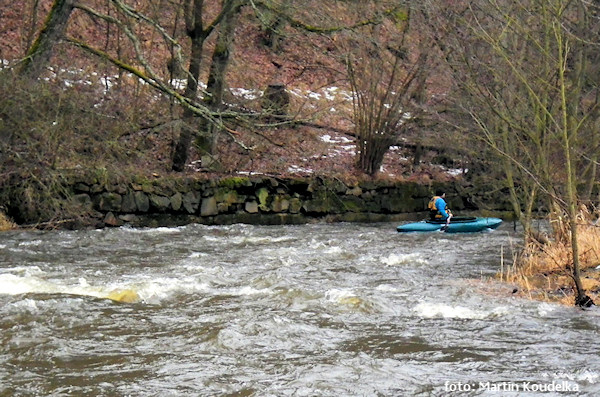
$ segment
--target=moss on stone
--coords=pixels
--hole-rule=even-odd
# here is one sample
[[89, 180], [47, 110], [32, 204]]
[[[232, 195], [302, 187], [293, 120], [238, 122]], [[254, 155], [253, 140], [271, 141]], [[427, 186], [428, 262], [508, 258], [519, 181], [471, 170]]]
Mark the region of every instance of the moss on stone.
[[228, 188], [219, 188], [215, 193], [215, 198], [217, 202], [225, 203], [229, 205], [237, 203], [244, 203], [244, 198], [238, 194], [236, 190]]
[[269, 192], [267, 188], [263, 187], [256, 191], [256, 197], [258, 198], [259, 208], [263, 211], [268, 211], [269, 209], [268, 201], [269, 197]]
[[313, 198], [304, 203], [303, 209], [308, 213], [319, 213], [323, 214], [334, 213], [340, 213], [345, 211], [344, 204], [336, 194], [328, 190], [320, 190], [313, 194]]
[[364, 212], [365, 210], [365, 205], [364, 201], [357, 197], [353, 196], [348, 196], [341, 199], [341, 202], [346, 211], [351, 212]]
[[219, 180], [218, 185], [220, 187], [225, 187], [230, 189], [234, 189], [240, 187], [247, 187], [252, 185], [252, 183], [248, 177], [229, 177], [231, 178], [226, 178]]

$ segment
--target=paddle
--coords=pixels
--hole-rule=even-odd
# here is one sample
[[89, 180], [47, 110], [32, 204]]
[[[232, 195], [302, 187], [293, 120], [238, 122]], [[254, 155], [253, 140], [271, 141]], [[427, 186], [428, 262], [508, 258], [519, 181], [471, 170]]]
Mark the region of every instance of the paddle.
[[453, 215], [449, 209], [446, 209], [446, 211], [448, 214], [448, 218], [447, 218], [445, 226], [443, 226], [440, 230], [444, 232], [449, 228], [450, 221]]

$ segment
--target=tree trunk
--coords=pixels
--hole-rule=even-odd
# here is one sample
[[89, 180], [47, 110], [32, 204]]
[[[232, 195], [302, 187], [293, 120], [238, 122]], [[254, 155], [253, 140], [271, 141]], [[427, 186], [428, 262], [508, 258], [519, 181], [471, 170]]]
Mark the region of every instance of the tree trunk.
[[284, 0], [268, 13], [263, 14], [269, 19], [263, 22], [264, 26], [264, 32], [263, 43], [276, 53], [280, 52], [282, 44], [283, 38], [281, 33], [285, 25], [286, 20], [281, 16], [291, 7], [291, 0]]
[[[223, 106], [223, 98], [225, 87], [225, 76], [229, 64], [231, 49], [234, 37], [235, 27], [235, 23], [241, 4], [239, 0], [230, 0], [224, 6], [224, 16], [220, 24], [220, 28], [219, 33], [213, 53], [207, 84], [207, 90], [208, 96], [205, 101], [211, 110], [216, 111], [222, 110]], [[220, 130], [218, 126], [212, 125], [205, 120], [206, 128], [209, 134], [209, 144], [207, 148], [207, 152], [212, 155], [215, 153], [218, 136]]]
[[[216, 102], [220, 108], [222, 100], [224, 76], [229, 59], [230, 42], [223, 44], [222, 40], [230, 40], [233, 35], [234, 23], [234, 17], [242, 4], [240, 0], [226, 0], [223, 4], [222, 10], [212, 23], [204, 29], [202, 20], [204, 0], [193, 0], [193, 11], [186, 9], [186, 22], [188, 35], [191, 39], [191, 55], [185, 97], [196, 102], [204, 43], [217, 24], [221, 26], [221, 32], [217, 41], [216, 47], [207, 87], [210, 97], [205, 98], [209, 104], [209, 108], [213, 109]], [[183, 115], [184, 122], [174, 154], [172, 167], [173, 171], [183, 171], [187, 160], [193, 134], [199, 130], [206, 130], [212, 121], [205, 118], [200, 119], [200, 124], [196, 125], [193, 111], [186, 108]], [[209, 144], [209, 151], [212, 151], [213, 144]]]
[[43, 27], [27, 54], [20, 68], [20, 73], [35, 79], [39, 78], [41, 74], [49, 65], [55, 45], [63, 38], [67, 25], [69, 19], [74, 7], [76, 0], [55, 0]]
[[[184, 95], [186, 98], [195, 100], [197, 96], [198, 84], [202, 60], [203, 46], [207, 36], [203, 28], [202, 13], [203, 15], [203, 0], [194, 0], [192, 15], [186, 15], [188, 21], [187, 32], [191, 40], [191, 52], [186, 89]], [[180, 132], [180, 136], [176, 146], [173, 158], [172, 169], [179, 172], [183, 171], [187, 160], [192, 137], [195, 130], [194, 125], [195, 123], [193, 111], [185, 107], [183, 114], [183, 125]]]
[[[562, 134], [567, 181], [567, 189], [566, 200], [569, 223], [571, 243], [572, 265], [572, 275], [575, 285], [577, 294], [575, 303], [580, 306], [590, 306], [594, 302], [586, 295], [581, 281], [578, 234], [577, 215], [577, 206], [578, 202], [576, 170], [575, 168], [576, 158], [572, 146], [577, 140], [577, 128], [574, 121], [575, 106], [571, 104], [568, 97], [566, 76], [567, 72], [566, 68], [568, 52], [570, 46], [569, 39], [557, 33], [558, 49], [558, 75], [560, 91], [560, 96], [562, 112]], [[562, 26], [555, 26], [556, 31], [562, 31]], [[580, 80], [575, 83], [580, 86]]]

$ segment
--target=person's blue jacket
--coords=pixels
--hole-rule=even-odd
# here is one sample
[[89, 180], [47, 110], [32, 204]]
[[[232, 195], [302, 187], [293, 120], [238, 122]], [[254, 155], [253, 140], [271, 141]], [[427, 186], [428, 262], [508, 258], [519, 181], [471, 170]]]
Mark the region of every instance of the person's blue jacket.
[[441, 197], [438, 197], [435, 202], [435, 206], [439, 213], [442, 217], [440, 218], [443, 220], [447, 220], [449, 216], [448, 212], [446, 211], [447, 205], [446, 201]]

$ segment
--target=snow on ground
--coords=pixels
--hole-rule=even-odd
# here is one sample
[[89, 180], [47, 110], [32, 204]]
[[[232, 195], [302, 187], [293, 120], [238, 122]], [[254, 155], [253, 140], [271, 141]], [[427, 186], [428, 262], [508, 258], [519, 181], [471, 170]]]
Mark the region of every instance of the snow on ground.
[[321, 140], [328, 143], [337, 144], [342, 144], [355, 142], [353, 140], [343, 136], [339, 137], [333, 137], [328, 134], [324, 134], [326, 135], [321, 136]]
[[[79, 85], [91, 86], [98, 85], [104, 96], [118, 83], [121, 78], [138, 79], [131, 74], [117, 75], [100, 75], [95, 72], [89, 73], [81, 69], [62, 69], [56, 70], [50, 69], [52, 76], [46, 79], [61, 79], [67, 87]], [[323, 102], [338, 104], [352, 102], [354, 93], [333, 86], [321, 88], [317, 90], [304, 90], [297, 88], [286, 89], [288, 93], [305, 101], [312, 107], [324, 107]], [[356, 145], [354, 140], [342, 135], [323, 134], [319, 139], [330, 146], [326, 154], [316, 155], [317, 158], [330, 158], [356, 156]], [[262, 96], [262, 89], [237, 87], [229, 90], [234, 96], [247, 101], [259, 100]], [[308, 174], [315, 172], [311, 168], [299, 165], [290, 165], [288, 171], [293, 173]], [[187, 82], [185, 79], [172, 79], [169, 84], [176, 90], [183, 90]], [[450, 169], [440, 166], [441, 170], [450, 176], [457, 176], [466, 173], [467, 169]], [[407, 161], [406, 157], [399, 157], [401, 149], [399, 146], [392, 146], [389, 151], [396, 161]], [[10, 67], [10, 61], [0, 58], [0, 68]], [[330, 113], [338, 113], [336, 107], [329, 107]], [[407, 119], [412, 116], [407, 112], [403, 117]], [[200, 89], [205, 90], [207, 85], [201, 84]], [[382, 165], [381, 173], [385, 173], [385, 169]], [[99, 106], [104, 99], [100, 98]], [[249, 171], [239, 171], [242, 174]], [[196, 168], [196, 163], [191, 167]]]
[[289, 172], [301, 174], [309, 174], [313, 173], [313, 170], [309, 168], [305, 168], [300, 166], [295, 165], [291, 165], [288, 169]]

